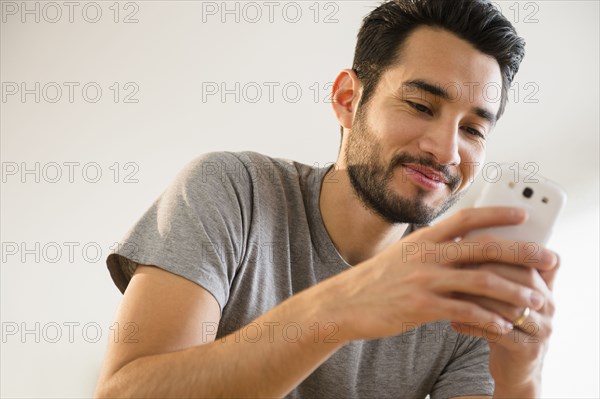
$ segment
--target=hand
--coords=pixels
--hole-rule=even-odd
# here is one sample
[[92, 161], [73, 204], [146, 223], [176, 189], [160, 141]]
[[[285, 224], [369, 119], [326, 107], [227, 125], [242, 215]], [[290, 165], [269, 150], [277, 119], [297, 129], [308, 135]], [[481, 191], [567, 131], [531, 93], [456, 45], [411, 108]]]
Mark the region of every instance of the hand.
[[[455, 241], [470, 231], [486, 227], [517, 224], [525, 220], [525, 213], [517, 208], [491, 207], [490, 208], [464, 209], [436, 225], [420, 229], [387, 248], [376, 256], [331, 279], [322, 288], [334, 293], [338, 308], [333, 310], [341, 324], [340, 333], [348, 339], [369, 339], [399, 334], [407, 331], [407, 327], [438, 320], [453, 320], [460, 323], [498, 326], [503, 334], [508, 334], [512, 329], [513, 315], [499, 309], [504, 304], [516, 309], [538, 306], [532, 299], [533, 288], [522, 282], [516, 281], [493, 271], [477, 268], [461, 268], [466, 264], [481, 264], [491, 262], [487, 249], [492, 242], [498, 250], [493, 262], [532, 269], [542, 267], [550, 268], [543, 256], [549, 254], [545, 249], [531, 255], [528, 243], [500, 240], [490, 236], [470, 238], [468, 243]], [[484, 299], [495, 306], [487, 307], [476, 301], [457, 298], [456, 293]]]
[[[508, 334], [498, 334], [494, 331], [459, 324], [454, 327], [457, 331], [468, 334], [481, 336], [488, 340], [490, 347], [489, 364], [491, 373], [496, 383], [497, 390], [503, 391], [512, 396], [523, 396], [517, 389], [525, 389], [520, 392], [530, 392], [530, 396], [538, 396], [543, 360], [552, 330], [551, 324], [555, 306], [552, 296], [552, 289], [559, 263], [556, 254], [555, 258], [540, 266], [540, 270], [509, 265], [487, 264], [477, 267], [482, 270], [488, 270], [511, 280], [527, 286], [533, 289], [541, 295], [542, 301], [539, 306], [532, 307], [529, 316], [513, 331]], [[517, 320], [522, 314], [524, 308], [518, 308], [506, 303], [495, 302], [483, 297], [462, 297], [488, 309], [503, 315], [506, 319]]]

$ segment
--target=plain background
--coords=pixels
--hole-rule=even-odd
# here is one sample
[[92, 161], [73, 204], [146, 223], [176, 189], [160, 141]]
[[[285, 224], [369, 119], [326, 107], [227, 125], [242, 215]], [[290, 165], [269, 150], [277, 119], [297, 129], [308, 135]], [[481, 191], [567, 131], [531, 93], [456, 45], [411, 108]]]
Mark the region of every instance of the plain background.
[[[251, 150], [321, 166], [336, 159], [340, 130], [327, 100], [335, 75], [351, 65], [356, 36], [362, 18], [379, 3], [371, 1], [299, 2], [203, 2], [197, 1], [75, 2], [71, 12], [65, 3], [2, 2], [1, 53], [2, 258], [1, 277], [1, 396], [6, 397], [91, 397], [108, 339], [116, 339], [112, 319], [121, 296], [109, 277], [104, 260], [112, 248], [187, 162], [202, 153], [215, 150]], [[527, 42], [527, 54], [513, 88], [507, 110], [489, 142], [487, 162], [535, 163], [541, 172], [566, 188], [569, 198], [549, 246], [561, 254], [562, 265], [555, 288], [557, 307], [554, 332], [544, 368], [543, 397], [599, 397], [598, 265], [599, 3], [595, 1], [496, 2]], [[468, 206], [473, 196], [469, 194], [460, 206]]]

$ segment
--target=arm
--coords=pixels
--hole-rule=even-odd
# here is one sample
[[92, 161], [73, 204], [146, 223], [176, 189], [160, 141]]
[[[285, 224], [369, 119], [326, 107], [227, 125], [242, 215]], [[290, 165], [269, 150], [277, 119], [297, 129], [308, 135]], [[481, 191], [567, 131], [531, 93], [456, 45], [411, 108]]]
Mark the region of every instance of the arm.
[[[344, 343], [340, 340], [324, 343], [325, 332], [317, 339], [310, 327], [316, 322], [321, 326], [331, 321], [310, 292], [302, 293], [291, 298], [255, 320], [261, 326], [272, 326], [272, 334], [268, 334], [268, 328], [263, 328], [260, 341], [237, 339], [232, 335], [214, 342], [214, 335], [219, 319], [219, 308], [215, 299], [205, 289], [185, 279], [155, 267], [139, 265], [126, 291], [116, 317], [119, 326], [132, 321], [138, 326], [137, 343], [110, 342], [104, 366], [98, 382], [95, 397], [264, 397], [283, 396], [297, 385]], [[298, 322], [304, 333], [297, 343], [286, 342], [280, 329], [269, 321], [283, 326], [289, 322]], [[256, 336], [254, 330], [247, 335]], [[332, 302], [332, 297], [323, 299]]]
[[[139, 344], [110, 343], [106, 363], [99, 382], [96, 396], [176, 396], [180, 397], [199, 396], [282, 396], [289, 392], [348, 340], [378, 338], [402, 333], [402, 327], [407, 322], [420, 324], [443, 319], [465, 323], [496, 324], [506, 333], [510, 330], [510, 322], [498, 313], [470, 301], [456, 299], [454, 293], [458, 292], [487, 298], [494, 302], [509, 304], [513, 309], [530, 305], [531, 289], [494, 273], [476, 269], [461, 269], [458, 264], [485, 262], [482, 242], [475, 248], [463, 248], [460, 255], [450, 262], [422, 252], [433, 245], [450, 242], [458, 246], [453, 240], [471, 230], [493, 225], [518, 223], [523, 217], [501, 208], [464, 210], [435, 226], [421, 229], [387, 248], [375, 257], [293, 296], [255, 320], [260, 325], [298, 323], [305, 332], [316, 322], [322, 327], [333, 321], [339, 328], [338, 342], [324, 342], [325, 331], [315, 340], [313, 334], [303, 334], [299, 342], [286, 342], [278, 330], [271, 336], [263, 333], [259, 342], [236, 341], [232, 335], [216, 342], [202, 333], [202, 323], [218, 323], [218, 304], [207, 292], [195, 284], [157, 269], [139, 267], [125, 293], [117, 318], [120, 323], [135, 322], [139, 327]], [[523, 264], [523, 260], [512, 257], [510, 249], [514, 242], [500, 244], [504, 248], [500, 262]]]

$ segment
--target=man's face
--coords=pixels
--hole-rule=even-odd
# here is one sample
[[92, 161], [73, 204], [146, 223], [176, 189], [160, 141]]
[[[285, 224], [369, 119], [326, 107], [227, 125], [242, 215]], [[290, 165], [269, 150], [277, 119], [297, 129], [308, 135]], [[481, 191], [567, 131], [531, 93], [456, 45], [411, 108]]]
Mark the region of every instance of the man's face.
[[502, 84], [500, 68], [496, 60], [478, 51], [467, 42], [445, 31], [419, 27], [406, 41], [400, 63], [384, 73], [366, 107], [359, 105], [343, 151], [351, 183], [360, 200], [389, 223], [428, 223], [444, 212], [465, 193], [482, 165], [485, 154], [485, 141], [493, 126], [501, 99], [485, 97], [494, 89], [498, 94]]

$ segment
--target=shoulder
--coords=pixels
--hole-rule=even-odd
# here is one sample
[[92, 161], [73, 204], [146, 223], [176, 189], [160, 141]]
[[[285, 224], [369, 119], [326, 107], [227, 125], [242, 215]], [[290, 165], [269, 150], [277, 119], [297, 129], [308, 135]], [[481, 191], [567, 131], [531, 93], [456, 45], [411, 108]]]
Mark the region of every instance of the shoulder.
[[227, 177], [235, 177], [243, 174], [252, 175], [259, 173], [264, 173], [270, 169], [274, 168], [279, 171], [282, 170], [297, 170], [307, 168], [309, 166], [287, 159], [268, 156], [257, 152], [249, 151], [236, 152], [226, 151], [216, 151], [204, 153], [198, 156], [188, 163], [183, 170], [184, 174], [204, 177], [204, 180], [216, 177], [222, 178]]
[[314, 172], [318, 167], [307, 165], [297, 161], [279, 157], [274, 157], [251, 151], [232, 152], [228, 151], [207, 152], [192, 160], [183, 170], [180, 177], [188, 178], [205, 183], [242, 184], [256, 185], [262, 183], [295, 183]]

